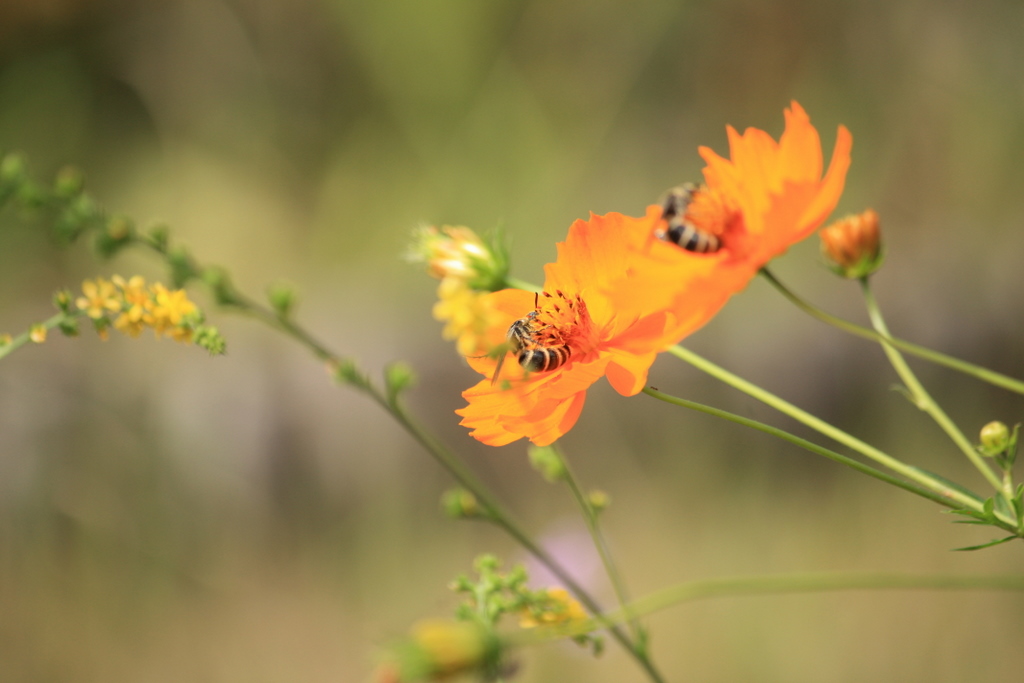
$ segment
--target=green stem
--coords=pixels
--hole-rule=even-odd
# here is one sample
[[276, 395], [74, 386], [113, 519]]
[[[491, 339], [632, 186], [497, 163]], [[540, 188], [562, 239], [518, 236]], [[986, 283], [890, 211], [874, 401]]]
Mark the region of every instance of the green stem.
[[[733, 374], [683, 347], [677, 345], [669, 348], [669, 352], [710, 375], [768, 405], [832, 439], [862, 454], [878, 463], [956, 503], [958, 507], [984, 512], [983, 503], [975, 496], [950, 486], [920, 469], [906, 464], [828, 423], [787, 402], [771, 393]], [[1016, 533], [1016, 524], [1003, 513], [997, 510], [996, 515], [1003, 524], [1003, 528]]]
[[[586, 495], [579, 484], [565, 455], [558, 446], [554, 446], [555, 451], [562, 463], [564, 471], [564, 479], [582, 513], [584, 520], [593, 543], [598, 552], [605, 570], [613, 586], [620, 608], [625, 608], [629, 601], [624, 581], [614, 560], [606, 540], [600, 528], [597, 514]], [[629, 620], [628, 622], [633, 636], [638, 646], [645, 649], [647, 635], [641, 624], [636, 620]]]
[[726, 411], [670, 395], [649, 387], [642, 390], [645, 394], [662, 401], [728, 420], [738, 424], [764, 432], [863, 473], [932, 501], [951, 508], [958, 508], [958, 504], [939, 494], [887, 474], [870, 466], [770, 425]]
[[934, 363], [972, 376], [989, 383], [1020, 394], [1024, 394], [1024, 382], [977, 365], [970, 363], [904, 340], [880, 334], [872, 330], [855, 324], [832, 315], [821, 310], [799, 297], [783, 284], [766, 268], [762, 268], [760, 272], [782, 295], [799, 308], [816, 319], [860, 337], [879, 342], [887, 342], [902, 351]]
[[[550, 554], [530, 538], [502, 507], [489, 489], [470, 472], [449, 449], [408, 414], [400, 403], [391, 400], [373, 384], [368, 381], [356, 386], [366, 393], [400, 424], [457, 482], [474, 495], [486, 511], [485, 518], [506, 532], [556, 576], [592, 614], [601, 614], [602, 607]], [[320, 359], [329, 362], [341, 362], [340, 358], [319, 342], [302, 327], [243, 296], [236, 293], [234, 297], [239, 311], [263, 321], [306, 346]], [[618, 625], [610, 624], [607, 628], [612, 636], [630, 653], [654, 683], [663, 683], [663, 679], [650, 660], [642, 643], [634, 643]]]
[[542, 288], [532, 283], [510, 276], [505, 276], [505, 285], [510, 288], [519, 289], [531, 292], [538, 292], [542, 291]]
[[[0, 360], [14, 351], [30, 342], [31, 340], [31, 329], [14, 337], [6, 344], [0, 345]], [[47, 330], [48, 332], [64, 323], [72, 320], [81, 316], [82, 314], [72, 312], [72, 313], [59, 312], [50, 318], [39, 324]]]
[[[883, 336], [881, 344], [892, 366], [906, 386], [909, 396], [916, 407], [930, 415], [933, 419], [997, 491], [1003, 494], [1004, 490], [1000, 480], [957, 426], [925, 389], [900, 353], [887, 339], [891, 338], [883, 316], [871, 289], [868, 277], [863, 277], [860, 283], [866, 307], [873, 326], [878, 333]], [[1012, 499], [1008, 497], [1007, 502], [1012, 510]]]
[[855, 590], [985, 590], [1018, 591], [1024, 590], [1024, 575], [981, 576], [873, 574], [839, 573], [807, 573], [767, 576], [728, 577], [690, 581], [663, 589], [639, 599], [622, 609], [602, 615], [597, 619], [572, 624], [560, 629], [550, 629], [522, 634], [515, 639], [517, 644], [526, 644], [538, 641], [584, 634], [608, 623], [621, 623], [635, 615], [646, 615], [687, 602], [705, 598], [746, 596]]

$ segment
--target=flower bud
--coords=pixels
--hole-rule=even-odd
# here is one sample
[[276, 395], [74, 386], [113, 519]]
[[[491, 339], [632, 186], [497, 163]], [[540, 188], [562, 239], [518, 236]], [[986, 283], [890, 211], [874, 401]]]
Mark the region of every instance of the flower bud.
[[456, 518], [469, 519], [479, 517], [481, 514], [480, 506], [475, 496], [470, 492], [464, 489], [457, 488], [445, 492], [442, 497], [442, 507], [447, 515], [452, 518]]
[[26, 178], [26, 163], [23, 157], [19, 154], [13, 153], [9, 153], [0, 160], [0, 183], [20, 184]]
[[847, 216], [822, 229], [819, 233], [821, 239], [822, 251], [836, 273], [846, 278], [857, 279], [870, 275], [880, 267], [883, 259], [878, 215], [874, 210], [868, 209], [860, 214]]
[[566, 474], [565, 464], [559, 454], [553, 447], [549, 446], [539, 447], [531, 444], [527, 449], [528, 457], [533, 468], [542, 474], [546, 481], [553, 483], [565, 478]]
[[268, 298], [275, 312], [281, 317], [288, 317], [293, 309], [297, 298], [295, 290], [291, 284], [283, 282], [278, 282], [271, 285], [268, 290]]
[[59, 170], [56, 176], [54, 184], [54, 190], [57, 195], [63, 198], [71, 198], [78, 194], [82, 191], [84, 183], [84, 177], [80, 170], [71, 166], [65, 166]]
[[590, 505], [595, 513], [599, 513], [606, 509], [611, 504], [610, 496], [605, 491], [596, 489], [589, 492], [587, 498]]
[[980, 435], [980, 441], [981, 445], [980, 452], [984, 455], [991, 457], [1003, 452], [1008, 448], [1010, 437], [1010, 431], [1006, 424], [999, 421], [992, 421], [981, 428]]
[[472, 289], [493, 291], [504, 287], [507, 273], [507, 258], [502, 249], [489, 246], [473, 231], [466, 227], [443, 226], [440, 230], [430, 225], [417, 231], [408, 258], [413, 261], [426, 262], [429, 275], [441, 280], [455, 278], [468, 284]]

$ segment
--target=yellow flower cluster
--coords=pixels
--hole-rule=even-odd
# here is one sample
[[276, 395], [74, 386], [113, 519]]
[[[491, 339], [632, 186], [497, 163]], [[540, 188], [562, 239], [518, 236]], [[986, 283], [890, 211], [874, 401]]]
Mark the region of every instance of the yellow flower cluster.
[[[159, 282], [148, 286], [142, 276], [134, 276], [127, 280], [115, 274], [109, 282], [102, 278], [84, 281], [82, 288], [83, 296], [76, 299], [76, 306], [97, 323], [97, 330], [102, 338], [107, 338], [107, 323], [126, 335], [136, 337], [147, 327], [152, 329], [157, 336], [166, 335], [180, 342], [192, 342], [195, 325], [201, 321], [198, 309], [189, 299], [184, 289], [170, 290]], [[110, 316], [116, 316], [110, 323]]]
[[490, 248], [470, 228], [445, 226], [440, 230], [434, 227], [423, 228], [416, 236], [414, 259], [426, 262], [430, 275], [441, 280], [438, 290], [438, 300], [433, 309], [434, 318], [446, 324], [442, 332], [444, 339], [455, 340], [458, 352], [465, 357], [477, 356], [487, 354], [495, 346], [489, 335], [495, 326], [494, 311], [480, 284], [494, 278], [500, 267]]

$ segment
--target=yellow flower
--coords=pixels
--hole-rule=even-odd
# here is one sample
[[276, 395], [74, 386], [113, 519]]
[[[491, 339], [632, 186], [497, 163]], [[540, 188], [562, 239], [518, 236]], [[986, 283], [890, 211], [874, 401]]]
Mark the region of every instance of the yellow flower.
[[83, 282], [82, 289], [84, 296], [77, 298], [76, 305], [80, 310], [84, 310], [91, 319], [98, 319], [105, 316], [107, 312], [115, 312], [121, 310], [122, 303], [114, 284], [102, 278], [98, 278], [94, 281], [87, 280]]
[[121, 291], [124, 301], [124, 311], [114, 322], [114, 327], [123, 333], [132, 337], [138, 337], [141, 333], [146, 324], [145, 317], [150, 305], [150, 296], [145, 287], [145, 280], [140, 276], [136, 275], [125, 281], [120, 275], [114, 275], [111, 280]]
[[191, 339], [191, 331], [182, 326], [185, 317], [194, 313], [198, 310], [194, 303], [190, 301], [184, 289], [169, 290], [159, 282], [151, 286], [152, 295], [150, 312], [146, 321], [154, 330], [157, 335], [166, 334], [179, 341], [186, 341]]
[[41, 324], [36, 324], [31, 327], [29, 333], [29, 339], [34, 343], [39, 344], [44, 343], [47, 337], [47, 328]]
[[479, 356], [485, 354], [503, 342], [503, 335], [495, 339], [496, 319], [496, 312], [491, 304], [486, 292], [474, 290], [464, 281], [458, 278], [449, 277], [442, 280], [438, 288], [438, 301], [433, 308], [434, 318], [446, 324], [441, 334], [445, 339], [456, 340], [457, 352], [466, 357]]
[[521, 628], [533, 628], [541, 626], [556, 626], [585, 621], [589, 617], [581, 604], [573, 598], [563, 587], [553, 587], [544, 590], [546, 600], [527, 609], [521, 614], [520, 623]]

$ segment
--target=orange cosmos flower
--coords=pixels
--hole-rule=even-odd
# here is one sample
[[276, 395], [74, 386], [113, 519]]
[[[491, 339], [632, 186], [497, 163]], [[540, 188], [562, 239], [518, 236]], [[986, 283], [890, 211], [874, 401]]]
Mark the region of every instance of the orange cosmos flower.
[[[705, 184], [689, 195], [679, 218], [700, 232], [714, 237], [715, 247], [701, 254], [657, 237], [667, 230], [660, 206], [648, 210], [647, 217], [652, 219], [645, 235], [630, 248], [642, 256], [628, 275], [628, 286], [613, 284], [612, 300], [619, 305], [642, 292], [654, 299], [652, 303], [674, 312], [681, 325], [666, 331], [666, 340], [673, 344], [692, 329], [694, 286], [702, 291], [705, 298], [717, 300], [719, 307], [735, 292], [741, 291], [763, 265], [815, 231], [835, 208], [842, 192], [849, 163], [852, 138], [845, 126], [839, 126], [831, 162], [825, 176], [820, 138], [802, 107], [794, 101], [785, 112], [785, 130], [778, 142], [763, 131], [749, 127], [742, 135], [727, 126], [731, 157], [727, 160], [705, 146], [698, 149], [707, 165], [704, 170]], [[689, 275], [681, 280], [680, 275], [696, 267], [708, 277]], [[696, 311], [705, 320], [718, 309]]]
[[639, 241], [648, 229], [654, 214], [640, 219], [613, 213], [574, 222], [564, 243], [558, 244], [558, 260], [545, 266], [546, 280], [542, 294], [508, 288], [485, 296], [494, 314], [494, 343], [500, 343], [510, 326], [519, 319], [529, 335], [527, 347], [550, 356], [538, 366], [546, 370], [527, 372], [510, 352], [496, 377], [497, 360], [486, 357], [468, 359], [472, 367], [486, 377], [463, 394], [470, 404], [458, 412], [474, 438], [496, 447], [526, 437], [539, 446], [548, 445], [567, 432], [576, 422], [584, 403], [587, 389], [604, 375], [620, 395], [638, 394], [646, 382], [647, 372], [657, 353], [664, 349], [663, 339], [666, 326], [674, 323], [669, 312], [652, 308], [642, 296], [629, 298], [617, 307], [608, 295], [611, 285], [628, 274], [633, 256], [625, 247], [628, 241]]

